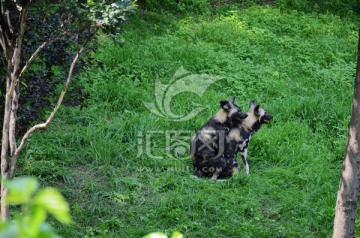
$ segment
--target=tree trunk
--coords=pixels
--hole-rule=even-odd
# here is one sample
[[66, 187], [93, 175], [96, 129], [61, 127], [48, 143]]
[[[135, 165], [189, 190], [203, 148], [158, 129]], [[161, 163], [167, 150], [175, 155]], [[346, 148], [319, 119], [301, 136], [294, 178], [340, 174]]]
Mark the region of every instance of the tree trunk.
[[[7, 22], [3, 19], [3, 13], [4, 9], [0, 9], [1, 13], [0, 18], [0, 41], [4, 51], [6, 54], [7, 65], [6, 72], [6, 89], [4, 111], [4, 116], [2, 132], [1, 157], [1, 189], [0, 193], [1, 197], [0, 207], [1, 213], [1, 219], [4, 221], [8, 219], [9, 215], [9, 209], [6, 203], [7, 189], [4, 185], [4, 181], [11, 178], [9, 173], [10, 165], [10, 161], [12, 160], [16, 150], [16, 139], [15, 135], [16, 117], [18, 102], [19, 89], [18, 85], [21, 54], [23, 37], [25, 32], [27, 11], [30, 1], [23, 1], [23, 4], [18, 6], [20, 11], [18, 25], [19, 26], [16, 38], [10, 40], [10, 36], [13, 29], [13, 26], [10, 15], [9, 16]], [[4, 12], [11, 14], [8, 9]]]
[[1, 217], [4, 222], [8, 217], [8, 207], [5, 202], [5, 199], [7, 195], [7, 189], [4, 185], [4, 181], [7, 179], [8, 175], [7, 173], [8, 169], [8, 159], [9, 137], [9, 128], [10, 120], [11, 100], [9, 96], [10, 95], [6, 95], [5, 100], [4, 117], [3, 124], [2, 137], [1, 158]]
[[[9, 206], [6, 204], [5, 199], [1, 199], [1, 217], [2, 221], [6, 221], [9, 217]], [[8, 193], [8, 189], [7, 188], [4, 184], [5, 179], [3, 177], [1, 180], [1, 197], [5, 197], [6, 198]]]
[[356, 213], [358, 202], [358, 193], [360, 170], [360, 153], [359, 149], [360, 135], [360, 61], [360, 29], [359, 31], [359, 35], [357, 59], [356, 76], [354, 86], [354, 93], [351, 118], [349, 125], [348, 137], [345, 157], [343, 163], [342, 174], [338, 191], [335, 212], [333, 238], [347, 237], [354, 237]]

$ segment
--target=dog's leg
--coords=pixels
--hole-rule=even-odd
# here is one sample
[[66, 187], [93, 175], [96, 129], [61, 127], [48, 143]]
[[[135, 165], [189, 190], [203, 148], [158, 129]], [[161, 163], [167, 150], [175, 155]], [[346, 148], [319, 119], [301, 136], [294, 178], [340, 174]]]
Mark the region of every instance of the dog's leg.
[[220, 174], [222, 170], [220, 170], [216, 169], [216, 170], [213, 175], [212, 174], [211, 180], [217, 180], [217, 178]]
[[[224, 163], [220, 163], [216, 164], [218, 165], [217, 167], [213, 167], [211, 168], [215, 170], [211, 178], [211, 180], [217, 180], [217, 179], [222, 172], [224, 171], [226, 164]], [[223, 160], [220, 161], [223, 162]]]
[[231, 174], [233, 175], [238, 174], [238, 168], [234, 167], [232, 168], [231, 169]]
[[194, 170], [193, 168], [194, 172], [194, 176], [198, 177], [202, 177], [203, 175], [202, 171], [194, 166]]
[[241, 155], [245, 170], [246, 175], [249, 175], [249, 166], [247, 160], [247, 148], [244, 150], [245, 151], [240, 153]]

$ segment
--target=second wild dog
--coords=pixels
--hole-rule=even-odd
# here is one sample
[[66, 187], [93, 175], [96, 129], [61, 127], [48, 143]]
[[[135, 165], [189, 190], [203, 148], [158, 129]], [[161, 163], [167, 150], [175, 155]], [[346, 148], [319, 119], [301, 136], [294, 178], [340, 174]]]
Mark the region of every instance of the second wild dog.
[[[249, 143], [252, 135], [253, 135], [260, 129], [262, 125], [267, 123], [271, 120], [273, 116], [265, 111], [260, 105], [256, 105], [252, 99], [249, 103], [250, 108], [248, 113], [247, 111], [248, 116], [237, 126], [232, 127], [227, 137], [228, 143], [232, 145], [229, 151], [224, 153], [234, 160], [234, 150], [236, 150], [235, 155], [235, 161], [236, 159], [236, 154], [240, 153], [245, 169], [246, 175], [249, 175], [249, 167], [247, 159], [248, 149]], [[237, 146], [234, 145], [237, 144]]]

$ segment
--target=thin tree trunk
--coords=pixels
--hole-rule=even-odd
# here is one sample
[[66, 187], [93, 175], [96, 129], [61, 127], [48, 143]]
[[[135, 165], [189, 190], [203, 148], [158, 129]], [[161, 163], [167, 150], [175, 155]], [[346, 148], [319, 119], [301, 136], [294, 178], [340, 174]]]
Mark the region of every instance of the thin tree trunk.
[[358, 193], [360, 170], [360, 143], [360, 90], [360, 29], [359, 32], [358, 50], [357, 59], [356, 76], [354, 86], [354, 95], [352, 109], [352, 113], [349, 125], [348, 138], [345, 157], [343, 163], [342, 175], [340, 181], [336, 204], [334, 225], [333, 238], [339, 238], [343, 237], [346, 238], [355, 237], [355, 226], [356, 212], [358, 204]]
[[[24, 1], [20, 11], [19, 20], [19, 32], [15, 40], [14, 44], [8, 43], [5, 47], [4, 52], [7, 52], [6, 90], [4, 110], [4, 116], [2, 134], [1, 157], [1, 203], [0, 201], [1, 219], [4, 221], [8, 219], [9, 215], [9, 208], [5, 201], [7, 196], [8, 191], [4, 184], [5, 180], [10, 179], [9, 169], [10, 161], [16, 150], [16, 142], [15, 131], [17, 107], [19, 90], [18, 84], [18, 80], [22, 46], [23, 37], [25, 32], [27, 12], [30, 1]], [[11, 19], [9, 11], [7, 11], [8, 15], [7, 25], [7, 29], [12, 29]], [[7, 23], [2, 20], [3, 25]], [[3, 31], [6, 29], [0, 29]]]
[[[8, 220], [7, 219], [9, 215], [9, 209], [6, 203], [4, 198], [6, 198], [7, 194], [7, 189], [4, 185], [4, 181], [7, 180], [8, 176], [8, 160], [9, 138], [9, 129], [11, 109], [11, 98], [9, 94], [7, 93], [5, 97], [4, 114], [3, 126], [2, 135], [1, 158], [1, 217], [2, 221]], [[10, 80], [8, 76], [6, 77], [7, 85]]]
[[[5, 199], [1, 199], [1, 217], [2, 221], [6, 221], [9, 217], [9, 206], [5, 203]], [[4, 183], [6, 180], [6, 179], [2, 177], [1, 180], [1, 196], [7, 197], [8, 191], [8, 190]]]

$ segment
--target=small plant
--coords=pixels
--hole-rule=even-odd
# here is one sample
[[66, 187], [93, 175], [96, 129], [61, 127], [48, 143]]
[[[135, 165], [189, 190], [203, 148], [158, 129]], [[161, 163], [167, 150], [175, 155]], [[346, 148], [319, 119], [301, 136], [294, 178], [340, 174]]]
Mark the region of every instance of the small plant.
[[13, 220], [0, 223], [0, 237], [7, 238], [20, 238], [25, 237], [29, 238], [36, 237], [58, 237], [46, 220], [48, 213], [52, 214], [57, 220], [64, 224], [70, 224], [71, 220], [68, 203], [66, 202], [64, 198], [57, 189], [48, 187], [39, 190], [39, 184], [35, 178], [29, 177], [19, 177], [5, 183], [9, 191], [6, 201], [7, 205], [21, 205], [21, 212], [15, 214]]

